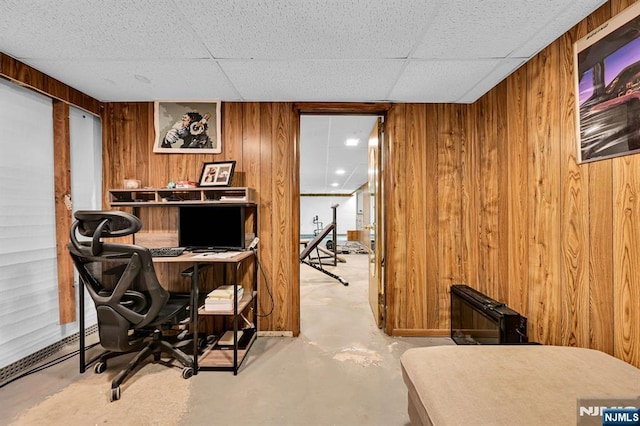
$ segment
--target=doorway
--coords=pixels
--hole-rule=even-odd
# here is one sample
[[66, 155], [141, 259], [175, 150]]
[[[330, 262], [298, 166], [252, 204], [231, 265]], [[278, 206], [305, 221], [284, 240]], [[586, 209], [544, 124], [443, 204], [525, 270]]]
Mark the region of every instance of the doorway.
[[[352, 111], [348, 113], [299, 113], [300, 191], [300, 229], [301, 247], [310, 242], [318, 242], [318, 250], [313, 252], [315, 262], [328, 271], [325, 278], [338, 288], [345, 284], [339, 275], [341, 268], [353, 271], [354, 264], [365, 270], [364, 280], [369, 280], [366, 297], [371, 309], [370, 315], [379, 328], [383, 327], [384, 292], [382, 266], [382, 238], [381, 204], [382, 132], [384, 113], [375, 113]], [[309, 267], [301, 264], [300, 273], [305, 274]], [[345, 265], [351, 257], [352, 264]], [[364, 256], [364, 259], [350, 256]]]

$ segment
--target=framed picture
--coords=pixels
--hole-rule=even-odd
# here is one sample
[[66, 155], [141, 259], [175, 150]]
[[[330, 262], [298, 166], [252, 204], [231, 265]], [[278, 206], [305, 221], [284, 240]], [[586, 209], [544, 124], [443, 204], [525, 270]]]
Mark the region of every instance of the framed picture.
[[225, 162], [210, 162], [204, 163], [199, 182], [199, 186], [203, 187], [214, 186], [229, 186], [231, 183], [236, 162], [234, 161], [227, 161]]
[[581, 163], [616, 157], [640, 152], [640, 3], [635, 3], [581, 39], [574, 42], [574, 66], [577, 103], [579, 109], [577, 115], [577, 161]]
[[153, 151], [157, 153], [221, 153], [221, 119], [220, 114], [221, 102], [185, 102], [154, 102], [154, 111], [155, 140]]

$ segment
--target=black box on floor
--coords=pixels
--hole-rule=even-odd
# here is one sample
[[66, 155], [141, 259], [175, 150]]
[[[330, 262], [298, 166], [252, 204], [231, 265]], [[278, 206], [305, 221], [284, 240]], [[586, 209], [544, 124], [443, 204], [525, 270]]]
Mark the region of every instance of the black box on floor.
[[458, 344], [527, 344], [527, 318], [505, 305], [466, 285], [458, 284], [451, 286], [451, 338]]

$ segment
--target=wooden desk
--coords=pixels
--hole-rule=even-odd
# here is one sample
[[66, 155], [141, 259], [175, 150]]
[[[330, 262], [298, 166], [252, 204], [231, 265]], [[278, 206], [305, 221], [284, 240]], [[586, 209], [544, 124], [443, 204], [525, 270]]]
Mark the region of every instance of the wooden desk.
[[[233, 312], [218, 311], [209, 313], [199, 309], [199, 269], [204, 266], [215, 264], [230, 264], [235, 265], [232, 283], [238, 285], [238, 270], [244, 261], [253, 258], [256, 270], [254, 270], [253, 288], [250, 294], [249, 300], [243, 298], [245, 302], [256, 302], [257, 276], [257, 258], [254, 251], [248, 250], [231, 257], [223, 257], [227, 253], [186, 253], [176, 257], [157, 257], [153, 258], [154, 263], [187, 263], [192, 264], [192, 270], [188, 274], [191, 278], [191, 316], [194, 336], [198, 336], [199, 328], [199, 314], [222, 315], [233, 315], [233, 323], [234, 339], [233, 352], [233, 357], [227, 364], [222, 356], [222, 365], [215, 365], [216, 363], [199, 366], [198, 359], [198, 339], [194, 338], [193, 350], [194, 356], [194, 375], [199, 369], [208, 370], [232, 370], [235, 376], [245, 356], [257, 335], [257, 315], [254, 319], [256, 330], [240, 359], [239, 354], [237, 334], [238, 330], [238, 314], [242, 312], [239, 300], [234, 299], [234, 308]], [[257, 312], [257, 306], [254, 306], [254, 312]]]
[[[254, 251], [248, 250], [231, 257], [219, 257], [211, 253], [194, 253], [186, 252], [179, 256], [173, 257], [154, 257], [153, 262], [158, 264], [169, 263], [182, 263], [192, 265], [182, 275], [191, 277], [191, 319], [194, 337], [198, 336], [199, 296], [199, 270], [203, 267], [214, 264], [230, 264], [235, 265], [232, 282], [237, 285], [238, 271], [241, 265], [246, 261], [253, 258], [254, 266], [253, 289], [246, 298], [242, 297], [243, 307], [247, 306], [251, 301], [254, 305], [254, 312], [257, 313], [257, 257]], [[239, 308], [241, 302], [236, 297], [233, 312], [222, 311], [216, 312], [201, 312], [207, 315], [233, 315], [234, 339], [234, 349], [226, 352], [233, 353], [233, 357], [221, 365], [210, 364], [202, 367], [198, 365], [199, 352], [198, 339], [194, 338], [193, 346], [194, 360], [194, 375], [198, 373], [198, 369], [209, 370], [218, 370], [233, 371], [235, 376], [245, 356], [255, 340], [257, 335], [257, 314], [253, 318], [256, 330], [246, 348], [239, 352], [237, 335], [238, 329], [238, 314], [242, 312]], [[80, 373], [84, 373], [87, 367], [97, 360], [99, 356], [94, 358], [88, 362], [85, 362], [85, 329], [84, 306], [84, 283], [80, 280], [79, 302], [80, 316], [79, 314]], [[243, 356], [239, 360], [239, 353]]]

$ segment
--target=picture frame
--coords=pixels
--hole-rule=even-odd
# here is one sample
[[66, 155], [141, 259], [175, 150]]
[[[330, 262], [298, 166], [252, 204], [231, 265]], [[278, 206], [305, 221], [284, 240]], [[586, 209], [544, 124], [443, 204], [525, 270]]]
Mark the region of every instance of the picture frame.
[[640, 3], [636, 3], [574, 43], [574, 76], [576, 103], [577, 163], [583, 163], [612, 158], [631, 154], [640, 153]]
[[202, 187], [225, 186], [230, 186], [233, 177], [236, 161], [223, 161], [219, 162], [204, 162], [199, 181], [199, 186]]
[[221, 102], [217, 101], [209, 102], [179, 101], [172, 102], [156, 101], [154, 105], [154, 120], [155, 138], [153, 152], [158, 153], [186, 153], [201, 154], [206, 153], [217, 154], [222, 152], [221, 139]]

